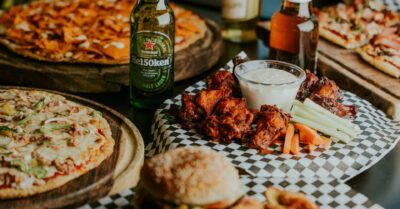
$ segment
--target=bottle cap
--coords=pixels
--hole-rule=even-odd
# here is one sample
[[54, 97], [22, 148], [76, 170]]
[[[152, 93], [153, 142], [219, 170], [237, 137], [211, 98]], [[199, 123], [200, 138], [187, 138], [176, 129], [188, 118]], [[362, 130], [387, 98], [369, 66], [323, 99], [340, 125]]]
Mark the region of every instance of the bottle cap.
[[289, 0], [289, 2], [296, 3], [306, 3], [311, 1], [313, 0]]

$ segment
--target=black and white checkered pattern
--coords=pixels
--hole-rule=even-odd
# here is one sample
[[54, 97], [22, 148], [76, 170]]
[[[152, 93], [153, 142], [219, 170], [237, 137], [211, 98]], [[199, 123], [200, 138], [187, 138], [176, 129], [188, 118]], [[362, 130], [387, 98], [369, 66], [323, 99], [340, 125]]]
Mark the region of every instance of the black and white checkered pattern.
[[390, 10], [396, 11], [400, 11], [400, 0], [382, 0], [380, 1], [384, 2], [385, 6], [386, 4], [387, 6]]
[[[317, 179], [288, 179], [270, 178], [272, 179], [263, 178], [241, 177], [241, 181], [244, 191], [250, 196], [260, 201], [264, 202], [265, 198], [264, 194], [267, 188], [271, 186], [291, 191], [304, 193], [310, 200], [321, 206], [321, 208], [327, 209], [331, 208], [340, 209], [346, 208], [359, 209], [382, 209], [382, 207], [373, 203], [365, 196], [353, 190], [348, 186], [339, 182], [334, 179], [326, 179], [324, 182]], [[134, 190], [132, 189], [127, 189], [118, 194], [103, 198], [98, 201], [78, 208], [79, 209], [132, 209], [133, 207], [129, 203], [133, 200]]]
[[[345, 92], [344, 99], [344, 103], [351, 104], [355, 104], [358, 108], [358, 115], [355, 121], [360, 127], [362, 132], [358, 137], [347, 144], [335, 143], [327, 150], [319, 148], [312, 153], [303, 152], [298, 156], [280, 154], [281, 146], [275, 146], [272, 154], [263, 155], [258, 154], [257, 150], [235, 143], [227, 144], [215, 143], [211, 141], [206, 137], [199, 134], [194, 130], [186, 130], [182, 128], [180, 124], [175, 122], [174, 117], [169, 114], [170, 104], [180, 104], [181, 95], [166, 101], [162, 107], [156, 111], [152, 130], [153, 142], [146, 147], [148, 157], [161, 152], [178, 147], [185, 146], [204, 146], [212, 148], [230, 159], [234, 165], [242, 169], [247, 173], [253, 176], [262, 177], [285, 178], [322, 178], [331, 177], [341, 181], [345, 181], [357, 175], [377, 162], [393, 148], [399, 140], [400, 136], [400, 121], [396, 122], [387, 118], [383, 112], [378, 110], [368, 102], [349, 92]], [[191, 93], [196, 93], [201, 89], [205, 88], [205, 82], [201, 81], [185, 89]], [[228, 63], [227, 68], [231, 67], [233, 63]]]
[[357, 209], [366, 208], [382, 209], [382, 207], [373, 203], [365, 196], [353, 190], [349, 186], [338, 181], [332, 178], [321, 181], [317, 179], [301, 179], [263, 178], [256, 178], [242, 177], [241, 181], [248, 195], [261, 201], [265, 201], [264, 191], [269, 187], [272, 186], [291, 191], [304, 193], [309, 199], [317, 204], [322, 208], [359, 208]]
[[132, 209], [134, 208], [130, 204], [133, 198], [134, 194], [134, 189], [127, 189], [125, 190], [120, 192], [120, 193], [102, 198], [97, 201], [77, 208], [78, 209]]

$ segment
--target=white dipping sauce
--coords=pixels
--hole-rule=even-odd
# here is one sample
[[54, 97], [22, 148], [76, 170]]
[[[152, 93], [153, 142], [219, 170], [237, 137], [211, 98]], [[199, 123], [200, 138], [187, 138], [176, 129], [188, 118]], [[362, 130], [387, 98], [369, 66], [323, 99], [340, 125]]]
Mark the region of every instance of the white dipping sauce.
[[[243, 79], [239, 79], [241, 89], [243, 96], [247, 99], [247, 103], [250, 108], [254, 108], [259, 109], [262, 105], [267, 104], [275, 104], [280, 108], [288, 112], [289, 112], [296, 96], [298, 90], [300, 86], [301, 82], [293, 82], [299, 79], [294, 75], [286, 71], [270, 68], [260, 69], [252, 70], [241, 75]], [[257, 83], [252, 83], [245, 80], [244, 79], [255, 82]]]

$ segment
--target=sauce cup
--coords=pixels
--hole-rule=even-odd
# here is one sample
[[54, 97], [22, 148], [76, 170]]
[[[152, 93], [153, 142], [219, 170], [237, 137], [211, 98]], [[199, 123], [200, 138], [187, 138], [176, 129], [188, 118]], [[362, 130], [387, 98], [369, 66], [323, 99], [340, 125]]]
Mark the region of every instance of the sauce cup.
[[276, 105], [285, 111], [289, 112], [292, 106], [301, 84], [306, 79], [306, 74], [304, 70], [297, 66], [286, 62], [271, 60], [256, 60], [245, 62], [239, 65], [234, 69], [234, 73], [238, 80], [243, 95], [247, 100], [247, 104], [249, 108], [254, 108], [259, 109], [264, 104]]

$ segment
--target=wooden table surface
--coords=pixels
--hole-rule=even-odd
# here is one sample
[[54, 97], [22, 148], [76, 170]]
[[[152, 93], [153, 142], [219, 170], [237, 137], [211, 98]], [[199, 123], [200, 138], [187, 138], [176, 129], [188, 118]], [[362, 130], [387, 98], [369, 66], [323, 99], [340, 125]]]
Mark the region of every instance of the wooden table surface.
[[[365, 195], [371, 200], [388, 209], [400, 209], [400, 200], [399, 196], [400, 192], [400, 145], [397, 145], [392, 151], [379, 162], [369, 169], [347, 182], [352, 188]], [[138, 128], [142, 134], [146, 145], [151, 141], [150, 131], [154, 110], [143, 110], [132, 108], [129, 103], [129, 91], [125, 87], [120, 93], [98, 94], [81, 94], [80, 96], [91, 99], [108, 106], [118, 111], [130, 119]], [[243, 50], [253, 59], [266, 59], [268, 54], [268, 49], [261, 40], [255, 43], [245, 44], [235, 44], [227, 42], [223, 42], [223, 50], [221, 59], [215, 67], [210, 71], [194, 78], [176, 83], [174, 90], [175, 95], [180, 93], [188, 86], [204, 78], [211, 73], [216, 71], [238, 53]], [[220, 23], [220, 11], [217, 9], [202, 7], [197, 5], [195, 6], [182, 5], [191, 9]]]

